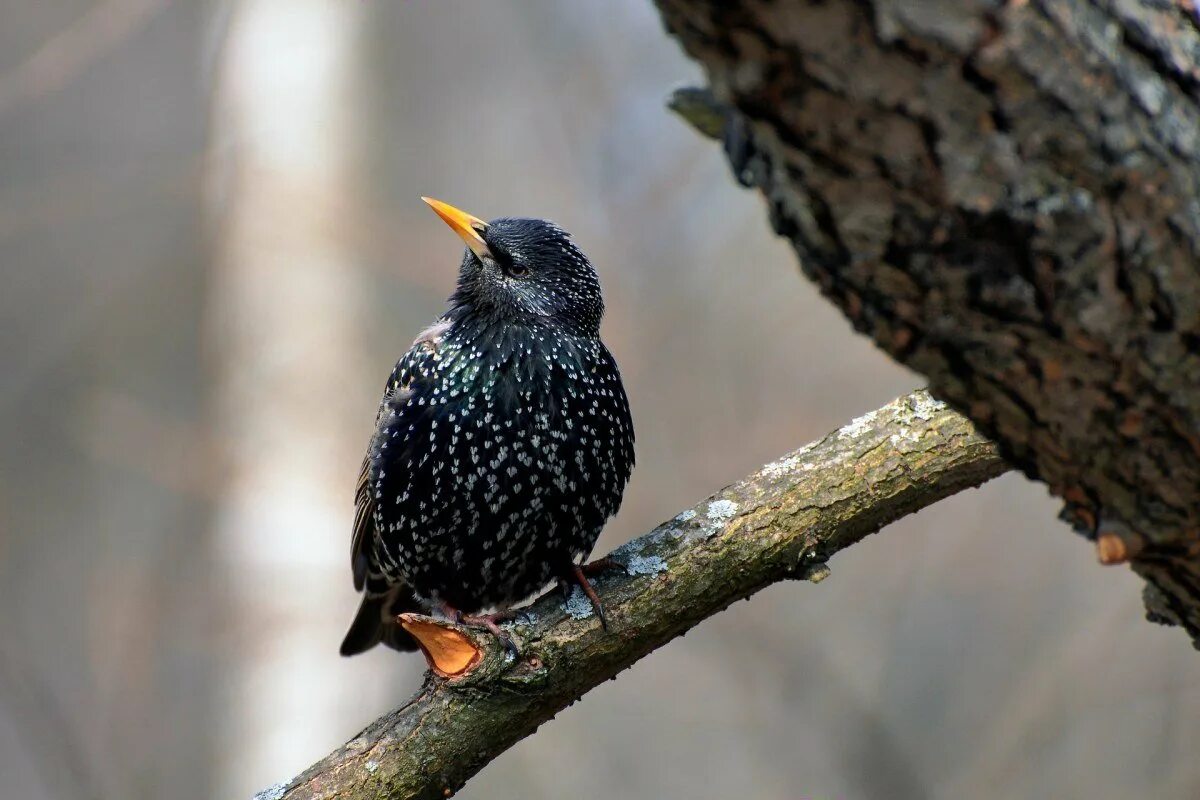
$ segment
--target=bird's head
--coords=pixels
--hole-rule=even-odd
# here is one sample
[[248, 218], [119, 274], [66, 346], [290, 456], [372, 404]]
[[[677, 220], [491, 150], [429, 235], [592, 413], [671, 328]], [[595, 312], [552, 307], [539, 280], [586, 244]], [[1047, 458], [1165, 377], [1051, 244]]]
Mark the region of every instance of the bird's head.
[[422, 198], [466, 243], [456, 291], [451, 300], [453, 306], [492, 318], [502, 324], [548, 324], [578, 335], [597, 336], [604, 309], [597, 273], [587, 258], [575, 245], [567, 233], [549, 221], [530, 218], [500, 218], [485, 222], [452, 206], [430, 198]]

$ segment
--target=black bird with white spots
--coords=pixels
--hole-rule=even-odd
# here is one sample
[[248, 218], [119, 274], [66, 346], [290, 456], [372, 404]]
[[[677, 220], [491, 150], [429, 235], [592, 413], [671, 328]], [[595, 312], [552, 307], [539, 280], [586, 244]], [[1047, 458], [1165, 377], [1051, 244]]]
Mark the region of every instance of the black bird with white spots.
[[[510, 607], [556, 579], [577, 582], [598, 603], [579, 564], [591, 551], [607, 519], [617, 512], [634, 463], [634, 435], [627, 400], [616, 362], [598, 336], [604, 308], [597, 272], [565, 231], [542, 219], [503, 218], [487, 223], [439, 201], [425, 199], [467, 245], [447, 313], [420, 334], [389, 377], [358, 483], [352, 547], [353, 580], [365, 597], [340, 650], [350, 656], [383, 642], [399, 650], [415, 650], [416, 642], [394, 621], [397, 613], [441, 611], [454, 616]], [[495, 630], [494, 616], [477, 618]]]

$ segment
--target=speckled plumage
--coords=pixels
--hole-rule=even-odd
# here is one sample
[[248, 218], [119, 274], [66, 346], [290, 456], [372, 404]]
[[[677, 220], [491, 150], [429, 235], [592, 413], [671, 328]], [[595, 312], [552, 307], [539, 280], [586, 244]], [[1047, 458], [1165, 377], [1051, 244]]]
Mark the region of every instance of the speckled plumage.
[[563, 230], [540, 219], [498, 219], [481, 231], [490, 255], [482, 258], [467, 249], [449, 311], [420, 335], [389, 376], [359, 483], [352, 559], [355, 587], [365, 592], [363, 606], [342, 647], [344, 655], [362, 651], [381, 640], [398, 649], [413, 649], [411, 638], [389, 620], [401, 610], [423, 610], [444, 604], [465, 612], [512, 605], [570, 571], [571, 565], [589, 554], [606, 520], [617, 511], [634, 462], [632, 422], [617, 365], [598, 336], [603, 307], [596, 271]]

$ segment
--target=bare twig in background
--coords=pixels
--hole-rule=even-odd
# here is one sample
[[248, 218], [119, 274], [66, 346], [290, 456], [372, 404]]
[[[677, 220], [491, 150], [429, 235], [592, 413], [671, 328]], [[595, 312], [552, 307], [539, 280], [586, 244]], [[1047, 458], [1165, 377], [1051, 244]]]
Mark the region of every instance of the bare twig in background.
[[0, 76], [0, 115], [21, 101], [32, 99], [60, 89], [144, 27], [153, 16], [168, 5], [170, 0], [109, 0], [97, 4], [71, 24], [46, 41], [24, 62]]
[[41, 674], [19, 662], [21, 639], [7, 623], [0, 630], [5, 646], [0, 652], [0, 709], [6, 708], [19, 723], [18, 729], [46, 790], [85, 800], [99, 800], [103, 796], [98, 777], [91, 768], [86, 754], [80, 743], [77, 731], [64, 715], [58, 699]]
[[829, 574], [825, 560], [889, 522], [1007, 471], [993, 444], [976, 432], [971, 423], [922, 391], [908, 395], [767, 466], [612, 553], [626, 568], [626, 576], [599, 579], [599, 586], [610, 617], [610, 631], [602, 631], [587, 601], [578, 592], [564, 604], [556, 591], [535, 602], [512, 630], [523, 655], [516, 664], [489, 636], [475, 638], [484, 653], [478, 666], [452, 681], [428, 678], [422, 690], [403, 707], [381, 718], [347, 744], [289, 783], [264, 791], [259, 797], [292, 800], [323, 798], [439, 798], [458, 789], [484, 765], [590, 690], [707, 618], [774, 582], [790, 579], [821, 580]]

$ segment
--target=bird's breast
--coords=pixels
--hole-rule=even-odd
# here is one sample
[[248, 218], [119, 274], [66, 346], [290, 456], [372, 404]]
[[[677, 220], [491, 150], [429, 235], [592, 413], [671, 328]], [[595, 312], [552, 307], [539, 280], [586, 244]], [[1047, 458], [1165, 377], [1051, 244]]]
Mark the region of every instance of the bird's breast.
[[436, 360], [399, 407], [389, 414], [382, 436], [390, 445], [380, 450], [376, 486], [381, 536], [379, 557], [385, 569], [404, 570], [408, 582], [438, 593], [450, 590], [438, 580], [459, 580], [478, 569], [478, 583], [511, 588], [522, 584], [520, 565], [534, 558], [556, 563], [589, 551], [606, 518], [616, 511], [632, 462], [632, 432], [618, 374], [600, 342], [560, 340], [549, 335], [441, 342]]

